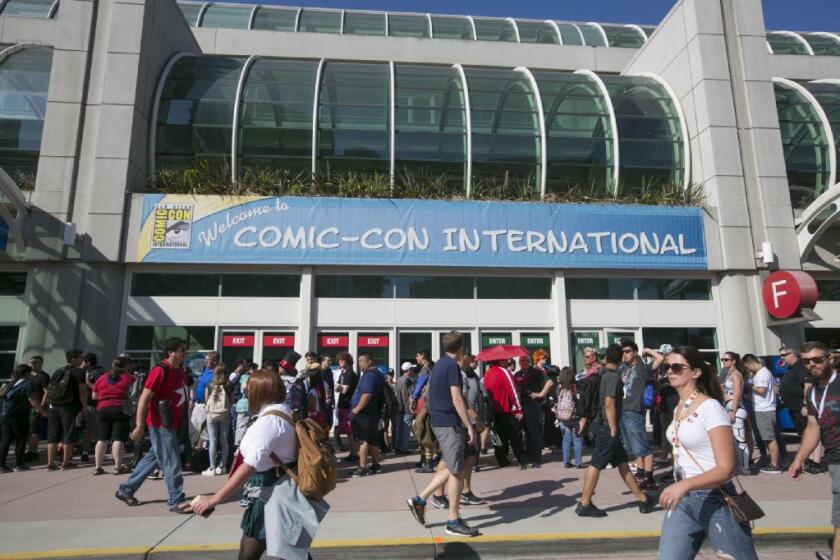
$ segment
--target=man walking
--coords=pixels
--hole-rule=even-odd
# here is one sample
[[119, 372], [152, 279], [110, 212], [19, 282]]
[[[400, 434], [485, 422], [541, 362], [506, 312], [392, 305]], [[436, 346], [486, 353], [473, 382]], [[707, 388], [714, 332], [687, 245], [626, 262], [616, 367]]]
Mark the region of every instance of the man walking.
[[75, 349], [66, 352], [67, 364], [52, 375], [45, 400], [48, 405], [48, 424], [47, 469], [53, 471], [59, 469], [55, 464], [55, 459], [60, 442], [63, 450], [62, 470], [72, 469], [76, 466], [72, 461], [73, 449], [76, 442], [76, 420], [81, 411], [86, 409], [88, 402], [88, 394], [85, 383], [85, 374], [80, 368], [83, 353], [79, 350]]
[[184, 494], [180, 455], [178, 429], [187, 397], [186, 374], [182, 366], [186, 352], [186, 344], [181, 338], [168, 338], [164, 346], [167, 358], [150, 371], [139, 399], [136, 414], [136, 427], [129, 436], [136, 443], [142, 441], [147, 427], [150, 435], [151, 448], [138, 463], [129, 477], [117, 490], [114, 497], [130, 506], [141, 504], [134, 495], [146, 479], [159, 465], [164, 475], [168, 493], [168, 506], [170, 511], [188, 515], [193, 512]]
[[396, 453], [401, 454], [407, 454], [413, 415], [410, 410], [411, 393], [414, 387], [415, 379], [415, 374], [414, 365], [410, 362], [404, 362], [401, 366], [402, 376], [395, 382], [395, 393], [397, 404], [397, 411], [394, 427], [394, 448]]
[[584, 485], [581, 499], [576, 509], [576, 515], [583, 517], [604, 517], [608, 514], [593, 504], [592, 499], [600, 474], [610, 463], [617, 466], [621, 477], [639, 504], [639, 512], [648, 514], [654, 510], [656, 502], [653, 496], [647, 496], [641, 490], [627, 463], [627, 454], [619, 437], [619, 421], [624, 394], [622, 381], [618, 371], [619, 364], [622, 360], [622, 347], [614, 343], [605, 350], [605, 365], [601, 374], [598, 417], [592, 423], [590, 429], [593, 439], [593, 450], [589, 465], [585, 474]]
[[770, 474], [778, 474], [784, 472], [780, 467], [780, 448], [777, 439], [776, 391], [772, 373], [763, 364], [761, 360], [752, 354], [745, 354], [742, 360], [746, 368], [753, 374], [752, 383], [753, 400], [756, 419], [755, 431], [767, 448], [770, 458], [770, 464], [762, 467], [760, 472]]
[[[834, 533], [831, 558], [840, 559], [840, 381], [836, 371], [832, 371], [832, 366], [829, 356], [829, 348], [821, 342], [808, 342], [800, 347], [800, 359], [811, 375], [814, 385], [805, 395], [808, 414], [808, 423], [801, 442], [800, 448], [789, 468], [789, 474], [795, 479], [799, 479], [808, 456], [822, 443], [831, 478], [831, 485], [833, 498], [832, 511], [832, 522]], [[818, 558], [827, 560], [828, 556], [817, 553]]]
[[34, 404], [30, 412], [29, 423], [29, 434], [28, 451], [26, 454], [26, 460], [35, 462], [38, 458], [38, 449], [42, 427], [46, 425], [46, 410], [41, 407], [48, 387], [50, 382], [50, 376], [43, 369], [44, 358], [37, 355], [31, 357], [29, 361], [29, 365], [32, 369], [30, 376], [30, 383], [33, 396], [37, 399], [38, 404], [37, 408]]
[[[419, 351], [415, 356], [417, 365], [420, 369], [411, 396], [410, 407], [410, 411], [415, 414], [422, 410], [426, 405], [426, 397], [427, 385], [431, 372], [431, 354], [429, 350], [424, 349]], [[431, 473], [435, 472], [433, 466], [433, 458], [436, 450], [421, 446], [421, 459], [420, 464], [414, 471], [418, 473]]]
[[[804, 398], [805, 393], [810, 390], [813, 384], [810, 374], [802, 363], [795, 349], [786, 345], [779, 348], [779, 354], [789, 368], [782, 378], [780, 384], [780, 395], [782, 402], [788, 409], [794, 427], [801, 438], [808, 422], [807, 407]], [[819, 445], [812, 455], [806, 462], [805, 471], [810, 474], [819, 474], [825, 471], [821, 465], [821, 448]]]
[[[375, 366], [373, 359], [369, 353], [361, 353], [358, 358], [359, 368], [363, 373], [356, 393], [353, 397], [353, 403], [351, 426], [353, 439], [359, 443], [359, 467], [352, 473], [352, 477], [368, 476], [380, 472], [381, 468], [379, 462], [379, 424], [381, 417], [383, 386], [385, 382], [380, 372]], [[367, 459], [370, 454], [371, 460], [371, 467], [367, 469]]]
[[427, 487], [417, 496], [408, 500], [409, 509], [421, 525], [425, 525], [425, 511], [426, 501], [436, 491], [446, 486], [448, 495], [449, 514], [445, 529], [447, 534], [458, 536], [474, 537], [480, 534], [460, 518], [459, 509], [462, 485], [466, 466], [465, 462], [466, 454], [475, 454], [476, 435], [468, 416], [462, 393], [462, 380], [460, 367], [457, 362], [463, 347], [463, 335], [455, 330], [443, 335], [442, 344], [445, 354], [435, 365], [430, 376], [429, 403], [432, 430], [440, 446], [442, 457], [435, 474]]
[[541, 464], [543, 441], [543, 432], [545, 420], [544, 411], [542, 403], [554, 384], [543, 371], [532, 366], [530, 358], [522, 355], [519, 359], [520, 370], [515, 374], [515, 380], [520, 390], [521, 398], [529, 468], [539, 468]]
[[657, 489], [653, 475], [653, 457], [647, 437], [644, 401], [644, 392], [647, 384], [651, 382], [652, 373], [650, 368], [643, 362], [638, 354], [638, 347], [632, 339], [621, 339], [622, 353], [622, 365], [619, 371], [621, 375], [624, 393], [620, 418], [620, 431], [624, 445], [630, 456], [635, 458], [637, 469], [636, 479], [641, 488]]
[[193, 396], [191, 402], [190, 426], [189, 431], [190, 441], [193, 447], [198, 447], [209, 441], [206, 429], [205, 390], [209, 385], [213, 378], [213, 373], [219, 362], [220, 353], [213, 351], [205, 353], [205, 367], [195, 385]]

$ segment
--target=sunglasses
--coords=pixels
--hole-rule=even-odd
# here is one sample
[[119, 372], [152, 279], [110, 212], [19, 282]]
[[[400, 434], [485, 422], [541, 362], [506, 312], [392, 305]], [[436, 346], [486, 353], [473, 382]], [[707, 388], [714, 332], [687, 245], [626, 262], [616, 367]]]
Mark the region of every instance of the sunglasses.
[[689, 370], [693, 369], [688, 365], [677, 363], [672, 363], [667, 365], [667, 369], [677, 374], [681, 374], [685, 370]]
[[819, 365], [824, 364], [828, 358], [828, 355], [818, 356], [820, 357], [806, 358], [801, 358], [802, 363], [806, 366], [810, 364]]
[[631, 349], [625, 349], [621, 352], [623, 352], [623, 354], [627, 354], [632, 353], [635, 351]]
[[721, 362], [727, 362], [734, 361], [730, 358], [723, 357], [725, 358], [721, 358]]
[[785, 353], [781, 353], [780, 355], [781, 357], [785, 357], [791, 354], [791, 352], [787, 352]]

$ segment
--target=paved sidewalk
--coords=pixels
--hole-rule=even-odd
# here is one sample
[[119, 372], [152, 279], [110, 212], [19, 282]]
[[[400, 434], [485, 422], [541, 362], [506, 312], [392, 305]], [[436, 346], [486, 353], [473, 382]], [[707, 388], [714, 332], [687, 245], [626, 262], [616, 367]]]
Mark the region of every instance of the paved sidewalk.
[[[582, 470], [564, 468], [557, 455], [546, 455], [543, 468], [523, 471], [514, 468], [498, 469], [492, 456], [482, 456], [483, 470], [473, 475], [475, 493], [487, 500], [486, 505], [463, 508], [463, 517], [483, 535], [464, 544], [444, 534], [445, 512], [429, 507], [426, 528], [419, 525], [407, 510], [406, 499], [427, 483], [431, 475], [414, 474], [415, 456], [385, 456], [383, 473], [368, 478], [348, 479], [351, 467], [342, 465], [338, 488], [329, 497], [331, 509], [317, 536], [314, 558], [425, 558], [440, 557], [485, 558], [505, 556], [523, 558], [523, 545], [544, 557], [571, 557], [586, 549], [591, 557], [607, 557], [616, 552], [625, 558], [651, 558], [664, 512], [640, 515], [614, 469], [603, 473], [594, 502], [610, 513], [605, 519], [579, 519], [573, 512], [582, 487]], [[223, 505], [208, 519], [168, 513], [164, 481], [147, 481], [136, 496], [144, 503], [131, 509], [114, 498], [115, 487], [127, 476], [92, 476], [92, 466], [50, 473], [42, 468], [0, 476], [0, 559], [66, 558], [99, 556], [111, 558], [216, 557], [228, 559], [239, 544], [241, 511], [236, 500]], [[756, 535], [762, 549], [761, 557], [776, 560], [812, 557], [809, 547], [823, 546], [830, 529], [831, 496], [829, 475], [808, 476], [798, 483], [785, 475], [759, 475], [741, 480], [768, 515], [756, 524]], [[189, 474], [184, 481], [188, 495], [212, 493], [225, 479]]]

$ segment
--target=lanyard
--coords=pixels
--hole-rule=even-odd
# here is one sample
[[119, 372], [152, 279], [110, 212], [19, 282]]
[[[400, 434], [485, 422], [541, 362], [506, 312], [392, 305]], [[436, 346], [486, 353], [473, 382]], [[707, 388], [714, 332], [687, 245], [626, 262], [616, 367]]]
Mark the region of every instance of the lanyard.
[[830, 386], [834, 381], [837, 376], [837, 372], [833, 373], [826, 386], [822, 395], [821, 400], [819, 406], [817, 404], [815, 395], [816, 387], [812, 391], [811, 395], [811, 399], [815, 409], [818, 411], [817, 420], [821, 418], [824, 410], [825, 402], [827, 393]]
[[671, 439], [673, 456], [675, 460], [674, 464], [679, 465], [679, 454], [680, 444], [678, 434], [679, 427], [685, 416], [688, 410], [692, 405], [698, 394], [696, 390], [687, 400], [684, 404], [680, 413], [676, 415], [673, 423], [674, 431]]

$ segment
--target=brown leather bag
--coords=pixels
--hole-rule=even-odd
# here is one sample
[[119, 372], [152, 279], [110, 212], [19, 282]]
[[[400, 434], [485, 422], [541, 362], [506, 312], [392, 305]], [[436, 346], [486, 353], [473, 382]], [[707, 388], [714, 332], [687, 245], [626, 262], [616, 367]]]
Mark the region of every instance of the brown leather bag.
[[337, 462], [326, 432], [318, 423], [311, 419], [295, 421], [287, 414], [273, 410], [264, 413], [280, 417], [294, 427], [298, 443], [297, 474], [293, 471], [272, 452], [271, 457], [275, 464], [296, 483], [303, 494], [310, 498], [323, 498], [337, 486]]

